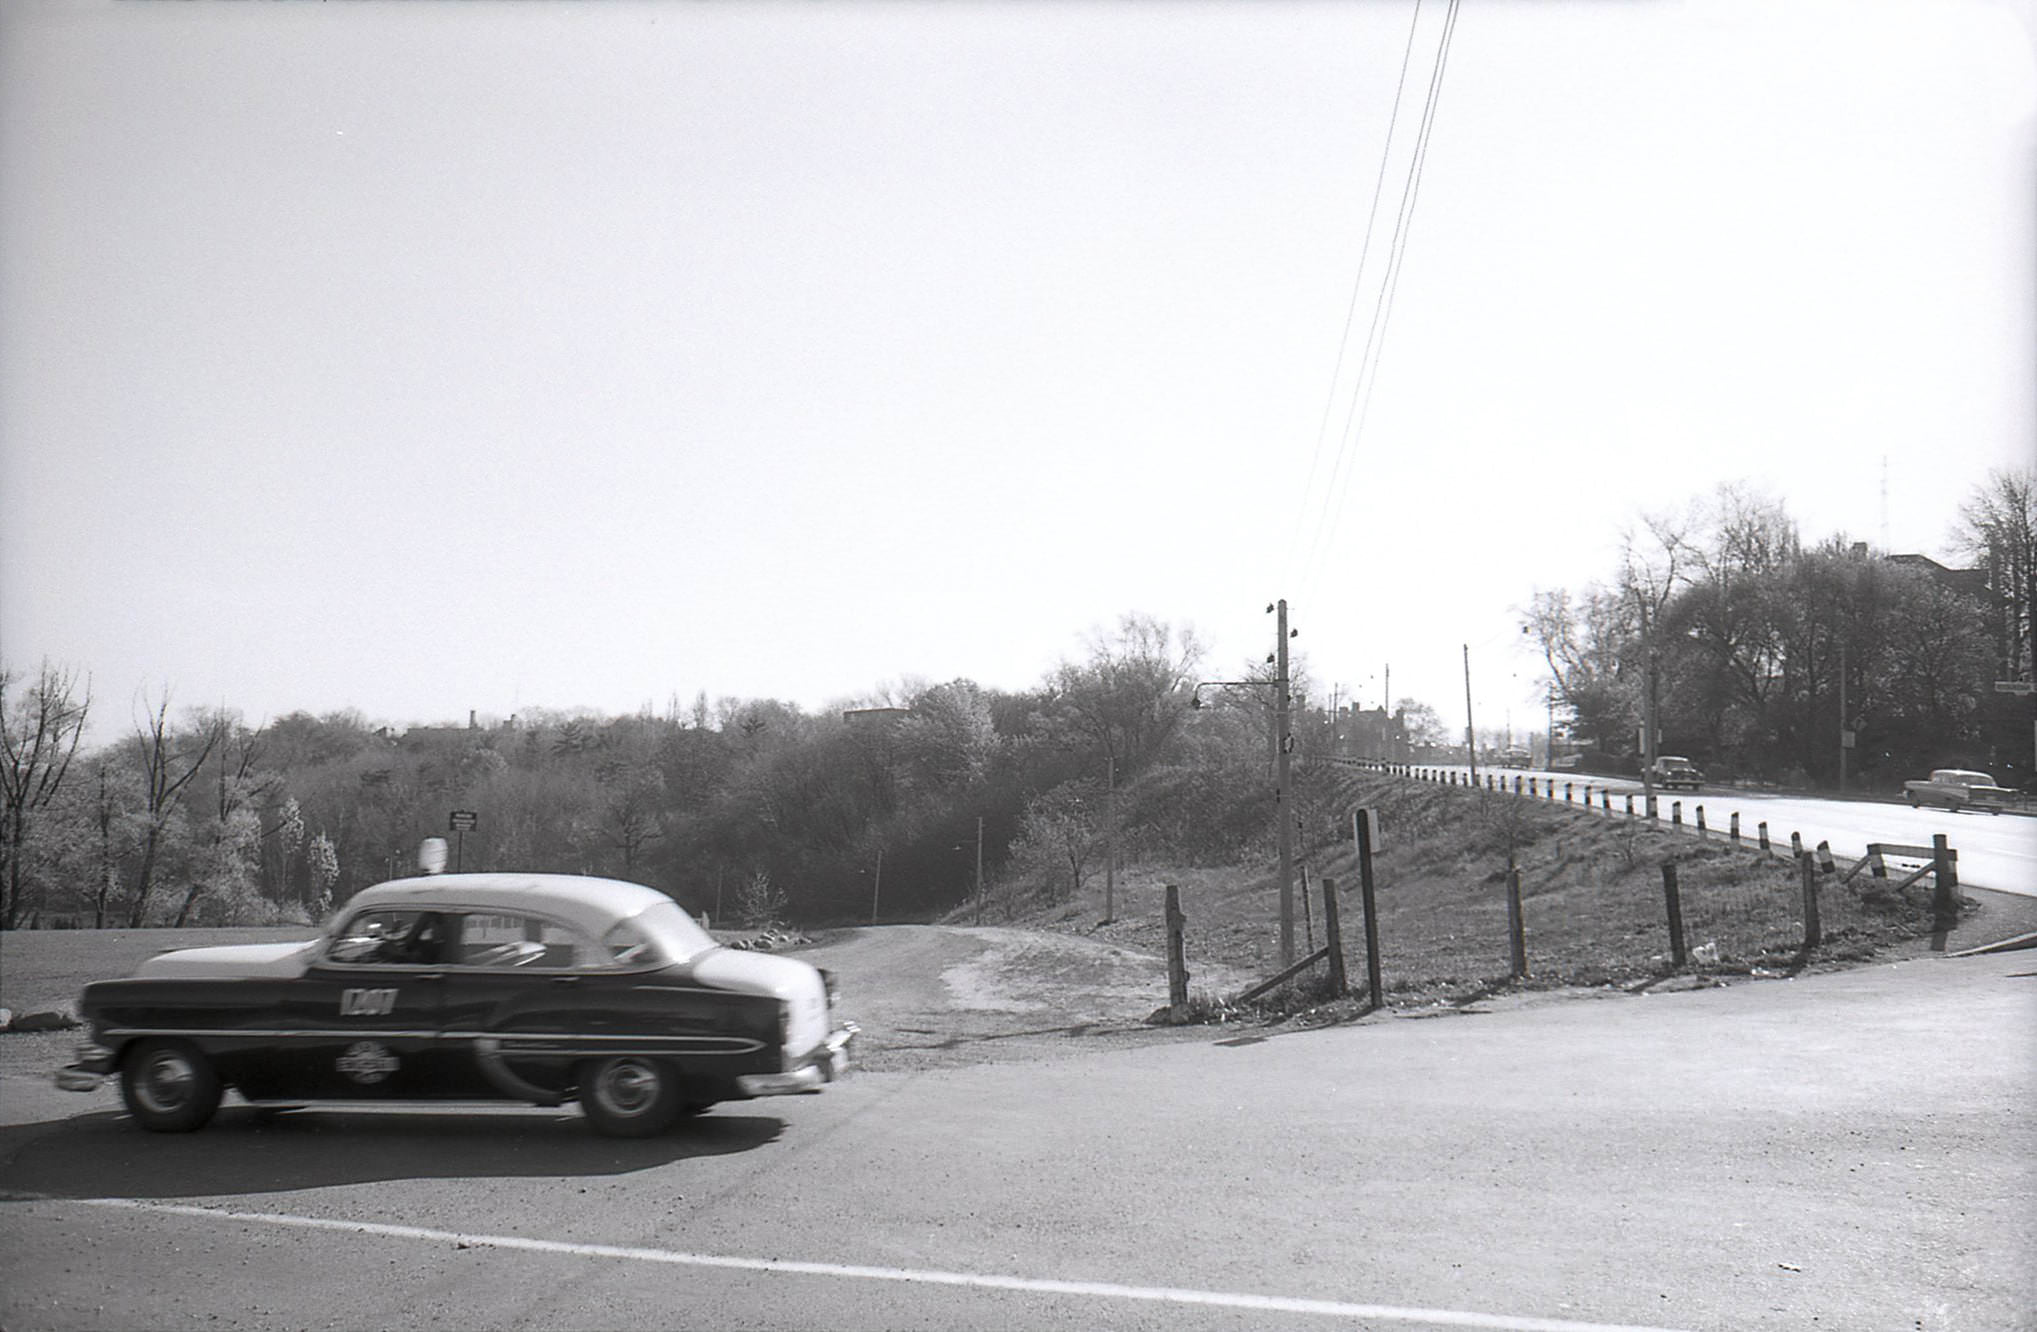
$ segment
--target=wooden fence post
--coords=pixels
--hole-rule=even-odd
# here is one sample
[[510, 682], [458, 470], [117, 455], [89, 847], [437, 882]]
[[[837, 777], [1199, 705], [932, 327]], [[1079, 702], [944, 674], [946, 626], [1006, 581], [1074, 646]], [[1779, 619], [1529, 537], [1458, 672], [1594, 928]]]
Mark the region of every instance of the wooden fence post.
[[1524, 928], [1520, 886], [1521, 873], [1517, 866], [1509, 869], [1507, 877], [1507, 900], [1512, 969], [1512, 976], [1517, 979], [1527, 978], [1528, 972], [1525, 951]]
[[1933, 909], [1936, 924], [1939, 929], [1949, 929], [1957, 922], [1957, 886], [1956, 855], [1950, 850], [1947, 834], [1934, 834], [1932, 839], [1934, 888]]
[[1661, 867], [1673, 964], [1679, 968], [1686, 964], [1686, 944], [1680, 902], [1677, 865], [1673, 861], [1664, 863]]
[[1189, 972], [1185, 964], [1184, 941], [1185, 916], [1180, 908], [1178, 886], [1170, 884], [1165, 886], [1165, 902], [1164, 909], [1167, 943], [1167, 960], [1170, 1010], [1178, 1017], [1187, 1004]]
[[1819, 911], [1816, 870], [1812, 859], [1799, 851], [1797, 858], [1803, 898], [1804, 949], [1808, 951], [1817, 947], [1822, 939]]
[[1325, 916], [1329, 971], [1333, 997], [1342, 999], [1348, 992], [1348, 983], [1340, 924], [1340, 910], [1334, 878], [1326, 877], [1320, 883]]
[[1360, 809], [1353, 814], [1361, 883], [1361, 901], [1366, 941], [1368, 996], [1370, 1006], [1376, 1009], [1384, 1006], [1383, 998], [1373, 870], [1374, 814], [1371, 809]]

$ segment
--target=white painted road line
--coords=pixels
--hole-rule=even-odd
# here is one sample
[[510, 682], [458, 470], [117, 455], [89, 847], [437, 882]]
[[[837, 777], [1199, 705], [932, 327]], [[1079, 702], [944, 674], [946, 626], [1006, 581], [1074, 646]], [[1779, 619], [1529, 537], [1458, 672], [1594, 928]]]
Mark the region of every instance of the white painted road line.
[[70, 1199], [8, 1192], [0, 1197], [10, 1201], [65, 1204], [240, 1223], [339, 1232], [460, 1246], [556, 1254], [680, 1266], [1065, 1295], [1403, 1323], [1416, 1326], [1486, 1329], [1490, 1332], [1680, 1332], [1668, 1328], [1259, 1295], [1034, 1278], [699, 1254], [660, 1249], [565, 1242], [513, 1236], [482, 1235], [411, 1226], [251, 1212], [121, 1198]]

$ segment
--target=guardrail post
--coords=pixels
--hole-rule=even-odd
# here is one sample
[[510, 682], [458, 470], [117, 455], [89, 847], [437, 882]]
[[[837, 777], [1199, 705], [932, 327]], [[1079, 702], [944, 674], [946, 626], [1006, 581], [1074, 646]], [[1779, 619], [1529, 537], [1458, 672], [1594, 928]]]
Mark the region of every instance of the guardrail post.
[[1794, 830], [1791, 834], [1791, 850], [1794, 857], [1801, 858], [1804, 852], [1801, 834]]
[[1610, 815], [1611, 812], [1611, 792], [1609, 788], [1601, 791], [1602, 810]]
[[1740, 815], [1738, 811], [1733, 811], [1730, 816], [1729, 825], [1729, 840], [1736, 844], [1741, 840]]
[[1624, 798], [1625, 806], [1625, 817], [1632, 819], [1635, 815], [1633, 795], [1630, 792], [1625, 794]]
[[1764, 819], [1758, 823], [1758, 837], [1760, 850], [1765, 854], [1771, 852], [1771, 846], [1768, 825]]
[[1835, 872], [1836, 865], [1833, 853], [1827, 840], [1821, 840], [1816, 849], [1817, 858], [1820, 872], [1828, 874]]
[[1681, 912], [1677, 865], [1672, 861], [1664, 863], [1661, 867], [1673, 964], [1680, 969], [1686, 964], [1686, 947], [1683, 921]]
[[1704, 807], [1700, 804], [1695, 807], [1695, 826], [1698, 837], [1703, 840], [1707, 835], [1707, 827]]
[[1673, 828], [1681, 829], [1683, 821], [1682, 814], [1682, 805], [1680, 800], [1672, 801], [1671, 820]]
[[1646, 797], [1646, 817], [1652, 820], [1659, 820], [1659, 808], [1658, 797], [1650, 792]]
[[1816, 871], [1811, 859], [1800, 852], [1797, 857], [1803, 897], [1804, 947], [1806, 951], [1816, 948], [1821, 941], [1822, 935], [1820, 923]]
[[1566, 781], [1564, 784], [1564, 797], [1566, 804], [1571, 803], [1573, 795], [1573, 782]]

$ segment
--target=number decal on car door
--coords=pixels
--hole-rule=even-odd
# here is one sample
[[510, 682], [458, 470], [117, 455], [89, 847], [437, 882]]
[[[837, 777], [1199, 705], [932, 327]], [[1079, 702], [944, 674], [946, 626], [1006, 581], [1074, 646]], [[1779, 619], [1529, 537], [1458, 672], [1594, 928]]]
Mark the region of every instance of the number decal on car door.
[[399, 991], [395, 988], [357, 988], [343, 990], [340, 998], [339, 1011], [342, 1016], [368, 1016], [385, 1015], [393, 1012]]

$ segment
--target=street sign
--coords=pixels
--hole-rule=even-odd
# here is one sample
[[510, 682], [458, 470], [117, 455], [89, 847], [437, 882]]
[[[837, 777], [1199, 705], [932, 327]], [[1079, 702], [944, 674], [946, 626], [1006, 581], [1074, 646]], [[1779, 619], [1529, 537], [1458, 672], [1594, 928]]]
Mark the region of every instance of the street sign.
[[459, 832], [474, 830], [478, 823], [478, 813], [470, 811], [455, 810], [450, 812], [449, 830]]
[[2037, 691], [2037, 685], [2030, 681], [1996, 681], [1993, 686], [1996, 692], [2019, 695], [2029, 695]]

